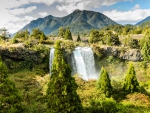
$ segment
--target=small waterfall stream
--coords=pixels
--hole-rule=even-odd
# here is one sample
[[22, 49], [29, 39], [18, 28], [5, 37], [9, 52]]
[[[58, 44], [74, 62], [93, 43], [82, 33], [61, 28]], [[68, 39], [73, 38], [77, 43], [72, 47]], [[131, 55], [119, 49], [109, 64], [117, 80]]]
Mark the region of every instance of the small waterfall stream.
[[54, 48], [50, 48], [50, 54], [49, 63], [50, 73], [51, 75], [52, 64], [54, 57], [54, 53], [55, 49]]
[[[73, 61], [71, 61], [72, 65], [71, 63], [72, 67], [72, 71], [74, 75], [75, 74], [78, 73], [81, 78], [85, 80], [92, 79], [96, 79], [99, 77], [96, 75], [95, 64], [94, 57], [92, 49], [89, 47], [77, 47], [73, 52], [71, 60]], [[51, 48], [50, 51], [50, 59], [49, 63], [50, 67], [50, 74], [51, 72], [52, 63], [54, 58], [54, 53], [55, 49], [53, 48]]]

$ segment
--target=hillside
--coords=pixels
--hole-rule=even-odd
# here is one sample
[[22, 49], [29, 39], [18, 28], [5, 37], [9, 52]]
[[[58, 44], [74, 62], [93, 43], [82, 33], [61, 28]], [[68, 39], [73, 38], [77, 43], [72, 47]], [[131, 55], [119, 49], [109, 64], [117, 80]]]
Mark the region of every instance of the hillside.
[[136, 25], [140, 25], [146, 22], [146, 21], [150, 21], [150, 16], [148, 16], [148, 17], [137, 23]]
[[147, 21], [146, 21], [140, 24], [140, 27], [149, 27], [150, 25], [150, 20], [149, 20]]
[[95, 28], [95, 29], [104, 27], [105, 26], [118, 24], [103, 14], [98, 12], [90, 11], [82, 10], [84, 11], [76, 10], [74, 12], [64, 17], [54, 17], [50, 15], [46, 17], [37, 19], [32, 21], [21, 29], [22, 30], [28, 29], [31, 32], [33, 28], [37, 28], [37, 27], [41, 30], [47, 35], [52, 33], [52, 35], [54, 31], [55, 33], [57, 29], [62, 26], [64, 27], [68, 27], [70, 28], [72, 33], [74, 34], [78, 32], [83, 32], [81, 31], [89, 30], [93, 28]]

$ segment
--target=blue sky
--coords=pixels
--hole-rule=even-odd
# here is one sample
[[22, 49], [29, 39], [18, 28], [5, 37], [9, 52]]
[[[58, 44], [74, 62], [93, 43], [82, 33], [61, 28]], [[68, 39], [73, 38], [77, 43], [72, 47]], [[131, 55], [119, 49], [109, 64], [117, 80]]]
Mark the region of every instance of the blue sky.
[[11, 33], [12, 33], [16, 32], [22, 28], [31, 21], [36, 19], [38, 18], [42, 18], [48, 15], [52, 15], [58, 17], [66, 16], [67, 15], [71, 13], [76, 9], [85, 10], [90, 10], [102, 13], [104, 14], [118, 23], [123, 24], [135, 24], [148, 16], [150, 16], [150, 0], [7, 0], [3, 1], [1, 0], [0, 3], [0, 12], [1, 16], [0, 21], [0, 28], [6, 27], [5, 28]]

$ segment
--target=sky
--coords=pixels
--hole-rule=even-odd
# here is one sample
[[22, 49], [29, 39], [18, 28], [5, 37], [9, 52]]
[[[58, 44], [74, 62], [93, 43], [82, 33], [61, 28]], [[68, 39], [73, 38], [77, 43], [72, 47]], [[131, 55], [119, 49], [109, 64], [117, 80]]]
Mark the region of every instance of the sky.
[[133, 24], [133, 25], [147, 17], [150, 16], [150, 0], [0, 0], [0, 28], [4, 28], [5, 27], [8, 31], [10, 33], [14, 33], [21, 29], [27, 24], [31, 22], [32, 20], [36, 20], [38, 18], [42, 18], [46, 16], [51, 15], [57, 17], [62, 17], [67, 15], [71, 13], [75, 10], [77, 9], [82, 10], [89, 10], [99, 12], [104, 14], [116, 22], [123, 25], [128, 24]]

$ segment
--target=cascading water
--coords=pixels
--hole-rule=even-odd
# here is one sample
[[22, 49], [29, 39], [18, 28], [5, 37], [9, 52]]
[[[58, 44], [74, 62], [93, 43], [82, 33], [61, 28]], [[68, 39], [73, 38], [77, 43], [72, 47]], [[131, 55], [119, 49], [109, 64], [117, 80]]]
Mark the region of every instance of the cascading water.
[[53, 48], [51, 48], [50, 51], [50, 55], [49, 64], [50, 72], [51, 74], [52, 64], [54, 57], [54, 53], [55, 49]]
[[[71, 60], [73, 61], [71, 61], [72, 69], [72, 74], [74, 74], [78, 73], [84, 80], [93, 79], [97, 79], [98, 76], [96, 76], [95, 65], [93, 53], [92, 49], [90, 47], [86, 47], [80, 48], [82, 47], [77, 47], [73, 52]], [[50, 67], [50, 74], [51, 72], [52, 64], [54, 57], [54, 53], [55, 49], [53, 48], [51, 48], [50, 51], [50, 59], [49, 63]]]
[[87, 75], [86, 68], [83, 58], [81, 54], [81, 49], [82, 48], [79, 47], [75, 48], [75, 50], [73, 52], [74, 57], [76, 66], [77, 68], [77, 73], [81, 75], [84, 80], [88, 80]]
[[86, 67], [86, 71], [87, 73], [88, 79], [97, 79], [95, 67], [95, 64], [93, 52], [91, 48], [89, 47], [84, 47], [81, 49], [81, 53]]

